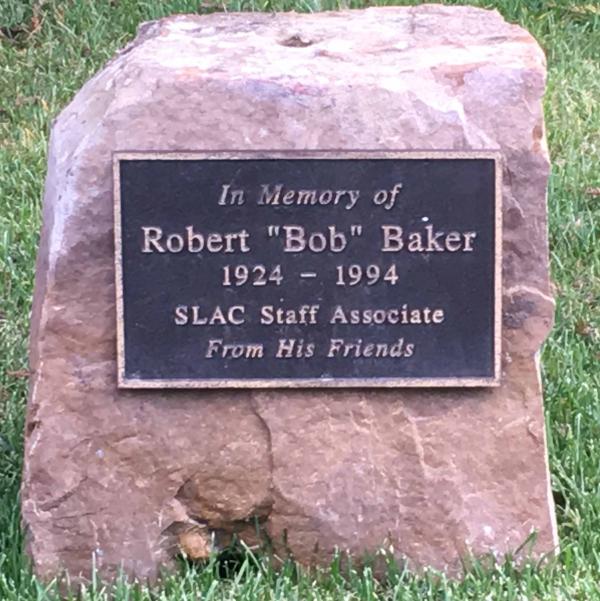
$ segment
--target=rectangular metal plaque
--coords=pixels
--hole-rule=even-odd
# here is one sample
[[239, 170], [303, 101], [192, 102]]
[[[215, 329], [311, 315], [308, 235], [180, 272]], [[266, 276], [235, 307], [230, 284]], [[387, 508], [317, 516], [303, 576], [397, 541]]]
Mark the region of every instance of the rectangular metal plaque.
[[499, 382], [500, 358], [501, 168], [498, 153], [486, 152], [426, 152], [116, 153], [114, 157], [117, 315], [119, 387], [131, 388], [496, 386]]

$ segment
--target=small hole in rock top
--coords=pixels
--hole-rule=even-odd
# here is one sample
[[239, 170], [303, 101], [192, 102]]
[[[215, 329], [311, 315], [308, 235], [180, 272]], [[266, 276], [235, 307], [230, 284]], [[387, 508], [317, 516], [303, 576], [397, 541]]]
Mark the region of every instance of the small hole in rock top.
[[295, 34], [279, 42], [281, 45], [289, 47], [306, 47], [311, 45], [315, 42], [305, 37], [300, 34]]

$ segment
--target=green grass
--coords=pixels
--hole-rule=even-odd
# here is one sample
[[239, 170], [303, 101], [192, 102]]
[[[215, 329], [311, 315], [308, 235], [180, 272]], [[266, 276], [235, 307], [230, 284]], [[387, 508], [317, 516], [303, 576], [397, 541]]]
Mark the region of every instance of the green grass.
[[[546, 565], [516, 568], [509, 560], [498, 564], [474, 563], [459, 582], [433, 574], [412, 575], [391, 564], [386, 577], [376, 580], [368, 567], [343, 573], [335, 561], [330, 569], [309, 573], [290, 563], [275, 572], [266, 560], [242, 553], [238, 567], [228, 573], [217, 557], [206, 566], [186, 566], [152, 590], [120, 582], [113, 591], [116, 600], [243, 599], [434, 599], [439, 600], [484, 599], [600, 599], [600, 25], [599, 0], [490, 0], [471, 3], [496, 8], [510, 20], [530, 28], [548, 53], [549, 81], [545, 110], [554, 165], [549, 197], [552, 270], [558, 297], [557, 324], [543, 352], [543, 363], [550, 458], [562, 550], [559, 557]], [[91, 74], [133, 35], [139, 22], [178, 12], [209, 12], [215, 10], [283, 10], [315, 11], [330, 8], [363, 6], [362, 0], [337, 3], [333, 0], [239, 0], [222, 5], [210, 0], [49, 0], [43, 1], [0, 0], [0, 313], [0, 600], [57, 599], [52, 587], [46, 589], [32, 577], [24, 552], [19, 524], [18, 493], [22, 460], [22, 434], [26, 393], [26, 345], [49, 123]], [[109, 592], [97, 581], [82, 593], [82, 599], [109, 599]]]

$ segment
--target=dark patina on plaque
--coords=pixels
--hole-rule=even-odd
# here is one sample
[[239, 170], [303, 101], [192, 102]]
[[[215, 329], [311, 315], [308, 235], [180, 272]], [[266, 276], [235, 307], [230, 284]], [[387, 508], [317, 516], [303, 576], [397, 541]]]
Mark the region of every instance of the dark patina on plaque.
[[120, 388], [498, 386], [500, 366], [501, 167], [498, 153], [484, 152], [122, 153], [114, 154], [118, 367]]

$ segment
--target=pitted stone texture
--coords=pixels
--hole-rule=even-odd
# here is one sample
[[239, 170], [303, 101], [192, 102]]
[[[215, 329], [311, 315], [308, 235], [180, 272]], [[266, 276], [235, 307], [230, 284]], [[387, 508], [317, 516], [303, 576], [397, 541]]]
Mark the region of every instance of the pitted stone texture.
[[[554, 550], [557, 544], [549, 483], [537, 354], [554, 318], [548, 278], [545, 192], [549, 167], [541, 105], [545, 76], [544, 54], [529, 34], [494, 13], [466, 7], [421, 6], [309, 15], [223, 14], [206, 17], [180, 16], [142, 26], [137, 39], [88, 82], [58, 118], [52, 129], [32, 322], [31, 347], [32, 375], [26, 435], [26, 455], [22, 499], [28, 544], [37, 573], [48, 578], [68, 568], [72, 575], [89, 576], [93, 554], [103, 575], [114, 575], [121, 565], [129, 574], [150, 579], [182, 548], [193, 557], [203, 557], [213, 543], [235, 533], [252, 542], [260, 525], [280, 553], [290, 552], [301, 561], [325, 560], [335, 547], [361, 553], [389, 544], [413, 565], [455, 569], [462, 554], [512, 551], [537, 529], [536, 555]], [[117, 390], [111, 158], [112, 151], [327, 149], [498, 149], [504, 156], [504, 298], [502, 387], [488, 390], [128, 391]]]

